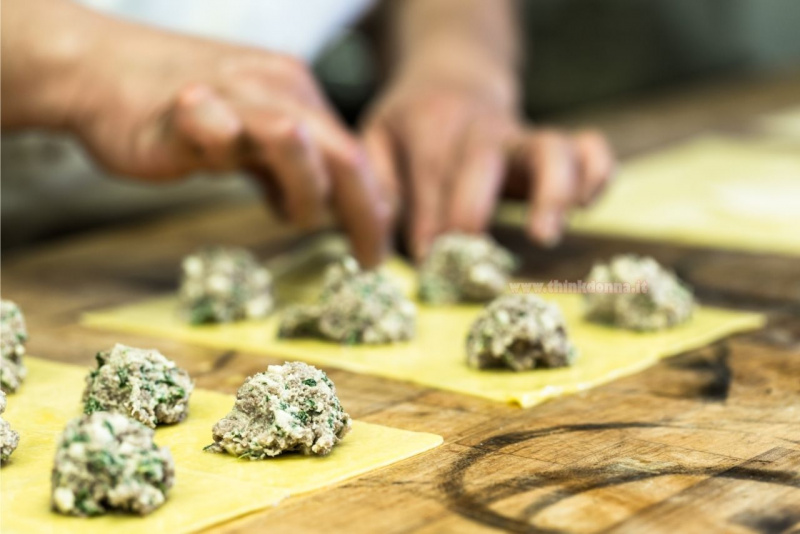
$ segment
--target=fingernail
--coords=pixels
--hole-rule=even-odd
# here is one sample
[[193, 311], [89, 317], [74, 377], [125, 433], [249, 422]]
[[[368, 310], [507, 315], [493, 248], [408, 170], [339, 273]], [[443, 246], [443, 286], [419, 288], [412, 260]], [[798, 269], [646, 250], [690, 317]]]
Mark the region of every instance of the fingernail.
[[547, 247], [552, 247], [558, 244], [561, 239], [563, 224], [563, 216], [561, 212], [557, 210], [547, 210], [538, 214], [534, 220], [534, 231], [535, 237], [539, 239], [542, 244]]

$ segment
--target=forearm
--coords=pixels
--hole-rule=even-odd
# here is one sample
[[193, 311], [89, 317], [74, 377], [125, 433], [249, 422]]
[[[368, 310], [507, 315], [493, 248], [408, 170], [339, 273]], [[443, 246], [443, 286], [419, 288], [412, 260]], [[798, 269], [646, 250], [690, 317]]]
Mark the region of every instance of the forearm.
[[517, 0], [390, 0], [387, 32], [389, 43], [389, 59], [394, 76], [414, 77], [425, 80], [482, 85], [511, 104], [517, 99], [516, 74], [519, 58], [519, 37], [515, 13]]
[[4, 0], [2, 18], [2, 128], [40, 127], [53, 128], [67, 128], [71, 106], [79, 98], [81, 70], [85, 68], [87, 56], [95, 45], [94, 39], [99, 21], [92, 13], [65, 0]]
[[394, 46], [395, 52], [400, 60], [427, 53], [431, 48], [445, 41], [457, 45], [472, 48], [475, 53], [483, 54], [508, 68], [515, 68], [518, 57], [518, 32], [515, 20], [515, 0], [401, 0], [396, 3], [396, 28], [394, 34]]

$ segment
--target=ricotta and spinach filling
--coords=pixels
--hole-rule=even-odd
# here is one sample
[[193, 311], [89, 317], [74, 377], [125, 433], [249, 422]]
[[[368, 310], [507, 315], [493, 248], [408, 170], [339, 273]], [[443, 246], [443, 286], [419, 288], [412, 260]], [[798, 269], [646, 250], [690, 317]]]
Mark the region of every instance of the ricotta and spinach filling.
[[[0, 419], [0, 464], [5, 464], [11, 455], [17, 447], [19, 443], [19, 433], [12, 429], [7, 421], [1, 418]], [[0, 390], [0, 415], [4, 414], [7, 404], [6, 394]]]
[[499, 296], [482, 311], [469, 330], [466, 342], [467, 362], [469, 366], [480, 369], [508, 368], [514, 371], [524, 371], [537, 368], [553, 368], [571, 365], [577, 357], [577, 351], [568, 338], [567, 331], [562, 315], [557, 305], [546, 301], [535, 295], [514, 295]]
[[310, 337], [322, 338], [344, 344], [388, 344], [411, 339], [415, 333], [416, 307], [390, 279], [386, 274], [379, 270], [373, 271], [361, 270], [356, 260], [350, 256], [328, 267], [322, 290], [317, 304], [293, 306], [287, 309], [282, 317], [278, 335], [285, 338]]
[[182, 263], [182, 274], [179, 293], [181, 313], [191, 324], [222, 323], [248, 319], [258, 319], [266, 316], [274, 309], [273, 280], [271, 273], [259, 263], [249, 251], [239, 248], [207, 247], [185, 258]]
[[96, 355], [97, 367], [86, 376], [86, 387], [83, 394], [84, 410], [86, 414], [102, 411], [108, 411], [121, 413], [153, 429], [160, 424], [169, 424], [181, 422], [188, 415], [188, 404], [194, 385], [188, 373], [156, 350], [135, 348], [118, 344], [110, 350], [101, 352]]
[[589, 275], [587, 282], [592, 291], [584, 295], [586, 317], [590, 320], [636, 331], [654, 331], [666, 329], [687, 321], [691, 318], [695, 305], [692, 290], [671, 271], [663, 267], [651, 257], [644, 257], [632, 254], [615, 256], [607, 263], [595, 265]]
[[506, 290], [509, 279], [516, 266], [516, 260], [512, 254], [487, 235], [474, 235], [459, 233], [449, 233], [441, 236], [435, 240], [426, 259], [421, 266], [418, 291], [420, 300], [433, 304], [451, 304], [461, 302], [486, 302], [500, 295]]
[[10, 393], [17, 391], [26, 375], [26, 369], [23, 362], [23, 357], [25, 353], [25, 343], [29, 340], [24, 317], [19, 307], [13, 302], [9, 300], [0, 300], [0, 389], [5, 392]]
[[206, 447], [206, 451], [230, 454], [237, 457], [252, 460], [261, 460], [288, 452], [297, 451], [306, 455], [328, 455], [333, 448], [351, 429], [351, 417], [344, 411], [336, 394], [335, 386], [324, 372], [301, 362], [288, 362], [283, 365], [270, 365], [266, 371], [249, 377], [239, 389], [233, 409], [213, 426], [212, 435], [214, 443]]
[[146, 515], [165, 503], [169, 489], [174, 485], [175, 468], [173, 459], [167, 447], [160, 448], [153, 442], [154, 430], [121, 414], [108, 412], [98, 412], [73, 419], [68, 423], [58, 442], [51, 479], [52, 484], [51, 503], [53, 510], [66, 515], [83, 516], [95, 516], [114, 511]]

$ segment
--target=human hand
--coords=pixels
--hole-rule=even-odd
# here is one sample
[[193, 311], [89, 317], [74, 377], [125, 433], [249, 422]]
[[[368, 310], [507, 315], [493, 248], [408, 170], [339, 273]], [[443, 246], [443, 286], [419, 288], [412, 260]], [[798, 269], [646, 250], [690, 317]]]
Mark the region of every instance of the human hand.
[[522, 123], [517, 111], [515, 81], [513, 75], [477, 54], [455, 47], [431, 52], [405, 66], [367, 117], [362, 135], [384, 189], [393, 193], [395, 213], [403, 205], [408, 219], [405, 223], [410, 249], [417, 258], [424, 257], [433, 239], [444, 231], [480, 232], [487, 226], [499, 195], [528, 199], [529, 208], [526, 230], [532, 239], [549, 246], [560, 240], [566, 214], [572, 207], [590, 205], [610, 178], [614, 168], [614, 158], [603, 135], [589, 130], [571, 134], [551, 129], [533, 128]]
[[[266, 187], [287, 219], [303, 229], [317, 225], [329, 206], [350, 237], [356, 257], [367, 268], [379, 262], [386, 245], [389, 209], [360, 141], [349, 133], [331, 110], [306, 65], [293, 58], [256, 49], [178, 35], [108, 18], [68, 2], [32, 1], [29, 13], [24, 2], [13, 2], [14, 15], [21, 20], [36, 14], [53, 33], [51, 41], [36, 36], [28, 41], [48, 47], [35, 53], [30, 65], [3, 65], [4, 95], [20, 96], [3, 116], [4, 126], [44, 126], [72, 130], [101, 165], [118, 174], [153, 181], [179, 178], [199, 170], [247, 169]], [[29, 76], [31, 63], [41, 67], [36, 76]], [[4, 43], [14, 27], [4, 28]], [[17, 50], [27, 50], [25, 41], [15, 46]], [[45, 109], [48, 116], [34, 116]]]

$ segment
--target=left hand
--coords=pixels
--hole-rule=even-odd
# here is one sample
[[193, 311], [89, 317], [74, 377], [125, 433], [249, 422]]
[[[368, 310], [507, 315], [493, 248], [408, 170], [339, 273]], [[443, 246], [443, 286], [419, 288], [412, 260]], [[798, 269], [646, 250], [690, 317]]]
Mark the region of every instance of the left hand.
[[483, 231], [488, 224], [498, 198], [502, 195], [528, 199], [529, 211], [526, 229], [532, 239], [549, 247], [557, 243], [562, 233], [566, 214], [571, 208], [590, 204], [609, 180], [616, 165], [611, 151], [602, 134], [588, 130], [572, 134], [524, 125], [517, 111], [516, 82], [513, 74], [467, 51], [451, 49], [435, 51], [405, 65], [369, 114], [363, 128], [364, 143], [383, 187], [395, 200], [395, 211], [409, 214], [404, 222], [411, 251], [417, 259], [423, 258], [435, 237], [442, 232], [456, 230], [473, 233]]

